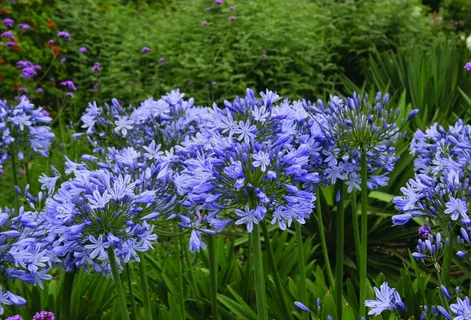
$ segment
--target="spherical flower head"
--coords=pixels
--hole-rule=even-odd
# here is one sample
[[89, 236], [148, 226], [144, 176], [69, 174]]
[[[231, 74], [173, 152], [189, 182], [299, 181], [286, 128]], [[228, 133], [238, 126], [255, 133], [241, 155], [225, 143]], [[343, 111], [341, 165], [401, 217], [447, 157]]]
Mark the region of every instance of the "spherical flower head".
[[44, 89], [40, 87], [39, 88], [38, 87], [36, 91], [39, 95], [40, 94], [44, 92]]
[[202, 21], [201, 24], [202, 27], [208, 26], [206, 25], [208, 24], [207, 21]]
[[406, 309], [398, 293], [394, 288], [390, 288], [387, 282], [386, 282], [381, 285], [379, 289], [375, 287], [374, 289], [376, 297], [376, 300], [365, 300], [365, 306], [371, 309], [367, 314], [376, 316], [380, 314], [385, 311], [393, 311], [391, 312], [402, 311]]
[[[306, 171], [310, 149], [308, 145], [291, 145], [295, 135], [290, 117], [294, 110], [287, 103], [279, 106], [274, 104], [281, 98], [275, 93], [267, 90], [261, 93], [262, 99], [257, 99], [253, 91], [248, 89], [246, 98], [236, 98], [233, 103], [225, 101], [223, 109], [214, 105], [209, 116], [205, 116], [204, 130], [195, 134], [186, 145], [188, 158], [183, 165], [183, 169], [176, 178], [177, 189], [181, 195], [188, 194], [187, 201], [192, 213], [190, 217], [199, 225], [209, 224], [209, 229], [219, 233], [224, 226], [234, 220], [236, 225], [244, 225], [249, 233], [253, 227], [263, 221], [269, 221], [284, 230], [294, 221], [304, 224], [314, 206], [315, 194], [298, 189], [297, 184], [312, 178]], [[208, 212], [206, 216], [195, 214], [201, 210]], [[186, 223], [191, 229], [196, 226]]]
[[431, 230], [429, 226], [427, 225], [425, 225], [418, 228], [418, 232], [419, 236], [423, 239], [427, 239], [430, 234], [431, 234]]
[[57, 35], [57, 36], [66, 40], [70, 40], [68, 41], [72, 40], [72, 39], [69, 33], [65, 31], [60, 31]]
[[5, 320], [23, 320], [23, 318], [19, 315], [14, 315], [14, 316], [6, 318]]
[[221, 5], [223, 4], [223, 0], [215, 0], [214, 2], [216, 3], [214, 4]]
[[97, 89], [101, 86], [100, 85], [99, 83], [95, 83], [93, 86], [93, 89]]
[[210, 12], [211, 11], [211, 7], [207, 7], [205, 10], [206, 12]]
[[418, 240], [417, 251], [412, 253], [412, 256], [417, 260], [429, 263], [432, 265], [434, 265], [439, 262], [443, 254], [443, 248], [447, 243], [448, 239], [443, 239], [440, 232], [435, 235], [429, 234], [425, 240], [420, 239]]
[[22, 29], [23, 30], [30, 30], [31, 28], [31, 26], [27, 24], [20, 23], [19, 25], [18, 23], [18, 27]]
[[99, 62], [95, 62], [92, 68], [92, 72], [97, 73], [101, 71], [101, 64]]
[[86, 47], [80, 47], [79, 50], [79, 52], [84, 53], [86, 53], [88, 51]]
[[[348, 193], [355, 189], [360, 190], [361, 178], [360, 173], [361, 169], [360, 165], [362, 153], [367, 157], [368, 178], [367, 185], [370, 190], [387, 185], [389, 173], [393, 171], [394, 165], [397, 160], [394, 144], [404, 137], [396, 123], [398, 122], [399, 109], [391, 109], [385, 108], [390, 96], [378, 93], [373, 104], [368, 100], [368, 96], [361, 98], [357, 93], [351, 98], [342, 99], [332, 95], [326, 109], [320, 99], [315, 106], [305, 102], [305, 109], [312, 114], [312, 118], [319, 130], [323, 131], [325, 136], [323, 153], [326, 158], [322, 166], [325, 184], [335, 184], [337, 180], [343, 180], [348, 186]], [[403, 123], [407, 120], [403, 119]]]
[[55, 41], [51, 39], [47, 41], [47, 44], [52, 47], [53, 46], [55, 46]]
[[235, 16], [230, 16], [229, 19], [231, 21], [235, 21], [236, 17], [235, 19]]
[[67, 270], [77, 269], [84, 267], [85, 271], [90, 270], [107, 274], [109, 270], [107, 251], [111, 248], [116, 254], [119, 264], [128, 263], [131, 259], [138, 260], [137, 252], [144, 252], [151, 249], [157, 238], [153, 227], [147, 222], [160, 218], [165, 220], [174, 209], [175, 201], [171, 186], [171, 167], [160, 159], [149, 159], [130, 147], [120, 151], [111, 147], [101, 160], [91, 154], [82, 157], [84, 161], [95, 163], [100, 169], [90, 170], [85, 163], [75, 163], [67, 159], [65, 172], [73, 176], [60, 186], [53, 199], [47, 202], [45, 212], [51, 225], [47, 238], [56, 252], [61, 254], [62, 262]]
[[74, 96], [75, 95], [71, 92], [66, 92], [66, 96], [69, 98], [73, 98]]
[[55, 319], [55, 315], [52, 312], [42, 311], [37, 313], [33, 316], [33, 320], [53, 320]]
[[231, 11], [235, 11], [236, 10], [235, 6], [231, 6], [230, 9]]
[[150, 48], [145, 46], [145, 48], [144, 46], [141, 50], [141, 53], [147, 53], [151, 51], [151, 49]]
[[67, 58], [66, 57], [62, 57], [60, 60], [61, 63], [65, 63], [67, 60]]
[[464, 68], [469, 71], [471, 71], [471, 62], [469, 62], [465, 64]]
[[14, 20], [13, 20], [9, 18], [5, 18], [4, 20], [3, 18], [2, 24], [3, 24], [8, 27], [11, 28], [13, 28], [14, 24]]
[[162, 64], [163, 64], [167, 61], [166, 60], [164, 57], [160, 57], [159, 59], [159, 63]]

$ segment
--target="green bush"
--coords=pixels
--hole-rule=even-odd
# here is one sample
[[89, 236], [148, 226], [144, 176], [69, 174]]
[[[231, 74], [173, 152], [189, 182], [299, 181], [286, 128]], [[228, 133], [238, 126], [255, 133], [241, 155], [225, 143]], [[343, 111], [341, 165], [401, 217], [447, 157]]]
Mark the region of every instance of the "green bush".
[[[229, 98], [249, 87], [262, 90], [268, 87], [294, 98], [301, 97], [314, 98], [326, 91], [339, 86], [338, 76], [344, 72], [361, 80], [362, 76], [358, 68], [360, 61], [376, 48], [380, 50], [396, 50], [398, 46], [428, 46], [435, 36], [435, 30], [419, 4], [414, 1], [389, 0], [363, 1], [304, 0], [300, 1], [238, 1], [234, 12], [230, 8], [235, 2], [225, 0], [223, 5], [216, 5], [213, 0], [152, 5], [142, 4], [116, 5], [115, 1], [89, 1], [68, 0], [57, 3], [62, 22], [73, 35], [75, 47], [86, 46], [90, 50], [86, 57], [76, 56], [71, 58], [72, 74], [90, 68], [95, 61], [102, 62], [103, 70], [99, 77], [100, 89], [98, 96], [92, 88], [95, 80], [87, 76], [77, 80], [87, 99], [97, 98], [102, 101], [114, 96], [127, 102], [137, 102], [151, 95], [157, 95], [176, 87], [192, 96], [201, 104], [210, 104], [216, 96], [222, 99]], [[152, 51], [146, 54], [139, 51], [145, 46], [150, 47]], [[159, 58], [165, 58], [165, 63], [159, 63]]]

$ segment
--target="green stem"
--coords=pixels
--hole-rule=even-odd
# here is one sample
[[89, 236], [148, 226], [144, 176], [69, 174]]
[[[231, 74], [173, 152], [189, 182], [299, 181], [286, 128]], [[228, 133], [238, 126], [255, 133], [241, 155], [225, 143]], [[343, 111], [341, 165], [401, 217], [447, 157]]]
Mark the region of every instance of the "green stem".
[[28, 162], [26, 161], [24, 161], [25, 173], [26, 178], [27, 182], [27, 184], [31, 186], [31, 180], [30, 173], [28, 165]]
[[456, 237], [452, 229], [449, 232], [449, 243], [445, 248], [444, 262], [443, 266], [443, 270], [441, 273], [441, 280], [447, 288], [450, 284], [451, 267], [453, 255], [453, 251], [454, 243], [456, 239]]
[[357, 262], [357, 266], [359, 265], [360, 253], [361, 248], [360, 239], [360, 230], [358, 221], [357, 210], [358, 210], [357, 203], [357, 194], [355, 188], [352, 193], [352, 215], [353, 227], [354, 237], [355, 251]]
[[131, 306], [131, 320], [136, 320], [136, 316], [137, 314], [136, 309], [134, 296], [132, 286], [132, 279], [129, 264], [126, 264], [126, 268], [125, 266], [126, 271], [127, 283], [128, 283], [129, 291]]
[[125, 296], [118, 268], [114, 251], [112, 247], [108, 247], [107, 251], [111, 268], [112, 274], [116, 289], [118, 301], [118, 305], [121, 313], [121, 318], [124, 320], [130, 320], [128, 312], [127, 307]]
[[[440, 299], [440, 300], [443, 306], [445, 307], [449, 314], [452, 314], [448, 300], [443, 294], [440, 289], [439, 295]], [[443, 285], [440, 275], [439, 266], [437, 265], [439, 264], [435, 265], [435, 269], [439, 283], [440, 287]], [[443, 273], [442, 274], [443, 276]]]
[[208, 235], [209, 262], [210, 276], [210, 293], [211, 299], [212, 319], [215, 320], [219, 319], [218, 314], [217, 291], [217, 284], [218, 272], [215, 249], [215, 235]]
[[321, 194], [320, 190], [319, 189], [317, 193], [316, 208], [318, 221], [319, 233], [320, 237], [323, 256], [326, 269], [329, 281], [331, 288], [335, 287], [334, 286], [334, 281], [330, 260], [328, 253], [326, 238], [325, 236], [323, 220], [321, 204], [320, 198]]
[[65, 272], [65, 276], [64, 278], [62, 295], [61, 308], [60, 314], [62, 319], [70, 319], [70, 313], [71, 299], [75, 274], [75, 272]]
[[140, 262], [139, 266], [140, 278], [140, 284], [143, 295], [143, 302], [144, 306], [145, 316], [144, 318], [147, 320], [152, 320], [152, 316], [150, 302], [148, 285], [147, 276], [146, 263], [145, 254], [142, 252], [140, 252], [139, 255]]
[[[11, 159], [12, 171], [14, 187], [17, 186], [18, 186], [17, 174], [16, 161], [16, 152], [13, 148], [10, 153]], [[17, 214], [19, 209], [18, 195], [15, 190], [14, 192], [14, 196], [15, 208]]]
[[254, 268], [256, 299], [257, 312], [259, 320], [268, 320], [267, 306], [264, 276], [264, 272], [262, 252], [260, 236], [260, 226], [257, 224], [253, 224], [252, 239], [253, 260]]
[[176, 249], [177, 269], [177, 278], [179, 290], [179, 302], [181, 311], [181, 315], [182, 319], [186, 319], [185, 313], [184, 292], [183, 282], [183, 278], [182, 257], [181, 251], [182, 245], [182, 237], [178, 235], [175, 248]]
[[[262, 223], [262, 229], [263, 235], [267, 249], [268, 259], [269, 265], [273, 275], [274, 281], [278, 296], [279, 301], [281, 305], [283, 313], [283, 319], [291, 319], [292, 317], [285, 298], [283, 291], [280, 277], [274, 256], [273, 250], [266, 223]], [[302, 303], [308, 303], [306, 301]]]
[[367, 181], [368, 177], [367, 166], [367, 158], [366, 151], [362, 150], [361, 155], [361, 160], [360, 164], [361, 168], [361, 241], [360, 264], [360, 271], [359, 275], [360, 283], [360, 292], [359, 309], [360, 311], [359, 316], [366, 316], [365, 311], [365, 307], [364, 302], [366, 298], [367, 278], [367, 245], [368, 225], [367, 221], [368, 201], [368, 190]]
[[[296, 239], [297, 245], [297, 250], [298, 270], [300, 278], [300, 282], [299, 291], [301, 302], [306, 305], [308, 305], [307, 296], [306, 278], [305, 261], [303, 243], [301, 229], [301, 225], [295, 220]], [[303, 312], [303, 319], [308, 320], [308, 314]]]
[[337, 229], [336, 248], [336, 256], [335, 295], [335, 299], [337, 311], [337, 315], [338, 319], [342, 319], [343, 303], [343, 281], [344, 267], [343, 269], [344, 261], [344, 234], [345, 230], [344, 223], [344, 183], [340, 182], [339, 185], [340, 199], [337, 204], [337, 214], [336, 225]]

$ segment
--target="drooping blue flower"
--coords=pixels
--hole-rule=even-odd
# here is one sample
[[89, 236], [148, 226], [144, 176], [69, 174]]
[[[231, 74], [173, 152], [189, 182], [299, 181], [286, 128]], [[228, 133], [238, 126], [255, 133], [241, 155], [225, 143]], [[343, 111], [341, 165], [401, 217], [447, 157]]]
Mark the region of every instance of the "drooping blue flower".
[[376, 297], [376, 300], [365, 300], [365, 306], [371, 309], [370, 310], [367, 315], [379, 315], [385, 311], [401, 311], [405, 310], [405, 305], [404, 305], [398, 292], [394, 288], [390, 288], [387, 282], [386, 282], [381, 285], [379, 289], [375, 287], [374, 289]]

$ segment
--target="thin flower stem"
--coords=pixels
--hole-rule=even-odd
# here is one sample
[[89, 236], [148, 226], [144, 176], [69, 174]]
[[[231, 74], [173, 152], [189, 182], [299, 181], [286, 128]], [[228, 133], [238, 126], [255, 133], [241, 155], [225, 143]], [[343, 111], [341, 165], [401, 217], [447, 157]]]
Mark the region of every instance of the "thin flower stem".
[[[295, 227], [297, 247], [298, 272], [299, 273], [300, 281], [299, 292], [302, 304], [308, 305], [307, 296], [306, 276], [305, 263], [304, 250], [301, 229], [301, 225], [295, 220]], [[303, 312], [303, 319], [308, 320], [308, 314]]]
[[210, 280], [210, 291], [211, 299], [212, 319], [216, 320], [220, 317], [218, 317], [217, 288], [218, 269], [217, 267], [215, 241], [215, 235], [208, 235], [208, 242], [209, 258]]
[[326, 238], [325, 236], [323, 220], [321, 204], [320, 198], [321, 194], [320, 190], [319, 189], [317, 193], [316, 206], [317, 216], [318, 220], [319, 234], [320, 235], [322, 251], [327, 274], [331, 288], [333, 288], [335, 283], [334, 281], [330, 260], [328, 253]]
[[110, 246], [107, 250], [111, 268], [113, 280], [114, 280], [118, 300], [118, 304], [120, 309], [121, 315], [122, 320], [130, 320], [128, 312], [127, 307], [125, 296], [122, 283], [120, 277], [115, 255], [113, 248]]
[[359, 276], [360, 282], [360, 295], [359, 304], [360, 316], [366, 316], [364, 302], [366, 298], [367, 268], [367, 241], [368, 227], [367, 223], [368, 197], [368, 191], [367, 180], [368, 176], [367, 167], [367, 158], [366, 151], [362, 150], [361, 155], [361, 160], [360, 164], [361, 168], [361, 242], [360, 261], [359, 266], [360, 272]]
[[268, 320], [268, 316], [267, 307], [265, 286], [263, 264], [262, 252], [260, 236], [260, 227], [258, 224], [254, 224], [252, 234], [252, 249], [253, 257], [254, 271], [256, 290], [256, 302], [258, 318], [260, 320]]
[[126, 271], [126, 275], [129, 291], [130, 300], [131, 304], [131, 320], [136, 320], [136, 314], [137, 316], [135, 302], [132, 286], [132, 279], [129, 264], [126, 264], [126, 268], [125, 266]]
[[140, 284], [143, 295], [143, 299], [145, 319], [148, 320], [152, 320], [152, 316], [150, 302], [148, 284], [147, 278], [146, 261], [145, 255], [143, 252], [139, 252], [139, 257], [140, 261], [139, 266], [140, 279]]
[[182, 237], [178, 235], [176, 242], [175, 251], [176, 249], [177, 269], [177, 276], [179, 291], [179, 304], [180, 302], [181, 315], [182, 319], [186, 319], [185, 312], [184, 290], [183, 285], [183, 279], [182, 256], [181, 252], [182, 244]]
[[[16, 152], [13, 148], [10, 153], [11, 159], [12, 171], [14, 187], [17, 186], [18, 186], [17, 174], [16, 159]], [[15, 207], [16, 213], [18, 213], [19, 207], [18, 195], [15, 190], [14, 193], [14, 197]]]
[[269, 235], [268, 230], [266, 223], [262, 223], [262, 229], [263, 235], [267, 249], [267, 251], [269, 266], [271, 270], [277, 292], [278, 298], [284, 315], [283, 319], [291, 319], [292, 317], [289, 310], [283, 291], [280, 277], [276, 263], [271, 242]]
[[65, 272], [64, 280], [63, 285], [62, 297], [61, 306], [60, 317], [64, 319], [71, 319], [70, 314], [71, 298], [73, 289], [73, 285], [75, 274], [75, 272]]
[[451, 272], [451, 267], [453, 255], [453, 249], [456, 238], [454, 231], [451, 229], [449, 232], [449, 244], [445, 246], [445, 251], [443, 267], [443, 271], [441, 274], [441, 281], [442, 281], [444, 285], [448, 287], [450, 284], [451, 276], [450, 278]]
[[357, 261], [357, 265], [359, 265], [360, 261], [360, 252], [361, 248], [360, 241], [360, 230], [358, 221], [357, 210], [358, 210], [357, 203], [357, 194], [355, 188], [352, 193], [352, 216], [353, 226], [354, 236], [355, 252]]
[[25, 173], [26, 178], [27, 182], [27, 184], [31, 186], [31, 178], [29, 169], [28, 164], [28, 162], [26, 161], [24, 161]]
[[337, 229], [336, 248], [336, 259], [335, 292], [335, 299], [338, 319], [342, 319], [343, 303], [343, 279], [344, 267], [343, 269], [344, 261], [344, 234], [345, 230], [344, 223], [344, 196], [345, 198], [344, 182], [339, 182], [340, 199], [337, 204], [337, 214], [336, 225]]

